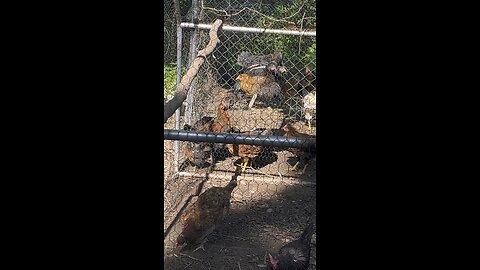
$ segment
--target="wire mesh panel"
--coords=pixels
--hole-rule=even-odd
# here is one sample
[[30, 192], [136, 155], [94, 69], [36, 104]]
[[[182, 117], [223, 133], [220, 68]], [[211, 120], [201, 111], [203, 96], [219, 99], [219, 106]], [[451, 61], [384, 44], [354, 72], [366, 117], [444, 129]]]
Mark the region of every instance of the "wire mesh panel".
[[[165, 267], [169, 269], [259, 269], [266, 268], [268, 261], [265, 251], [274, 254], [286, 243], [300, 237], [307, 224], [314, 222], [316, 211], [315, 181], [316, 177], [315, 150], [230, 143], [179, 141], [178, 168], [174, 167], [175, 153], [172, 140], [165, 140], [164, 216], [165, 248], [166, 252]], [[241, 29], [237, 31], [218, 31], [220, 42], [198, 71], [177, 120], [181, 130], [257, 136], [271, 136], [315, 138], [316, 130], [316, 36], [288, 35], [253, 33]], [[315, 28], [315, 1], [263, 1], [198, 1], [197, 22], [209, 24], [220, 17], [226, 25], [283, 29], [307, 31]], [[185, 241], [187, 227], [201, 224], [207, 226], [210, 216], [196, 217], [194, 208], [207, 204], [208, 213], [215, 212], [215, 206], [208, 204], [213, 200], [202, 196], [213, 187], [233, 188], [228, 197], [230, 211], [220, 211], [221, 219], [207, 234], [205, 250], [173, 252], [179, 242]], [[204, 48], [210, 40], [209, 29], [196, 29], [182, 27], [181, 64], [186, 70], [198, 51]], [[171, 116], [163, 127], [174, 130], [176, 118]], [[314, 244], [309, 269], [316, 269]], [[196, 17], [190, 9], [183, 18]]]

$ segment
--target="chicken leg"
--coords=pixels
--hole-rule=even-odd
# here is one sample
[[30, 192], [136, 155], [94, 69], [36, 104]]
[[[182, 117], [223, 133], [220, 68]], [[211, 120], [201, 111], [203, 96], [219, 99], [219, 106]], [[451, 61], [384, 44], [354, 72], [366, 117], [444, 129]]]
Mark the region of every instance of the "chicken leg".
[[254, 94], [248, 106], [249, 110], [250, 109], [252, 108], [257, 97], [257, 94]]
[[244, 172], [248, 164], [249, 160], [250, 159], [246, 158], [242, 169], [242, 174]]
[[306, 164], [305, 165], [302, 171], [302, 174], [305, 174], [306, 169], [308, 165], [308, 163]]
[[191, 252], [193, 253], [197, 251], [197, 250], [202, 249], [204, 251], [205, 251], [204, 246], [204, 245], [207, 241], [208, 239], [205, 237], [201, 244], [195, 249]]
[[240, 169], [241, 169], [242, 174], [245, 170], [249, 161], [249, 159], [242, 158], [241, 163], [238, 165], [236, 166]]

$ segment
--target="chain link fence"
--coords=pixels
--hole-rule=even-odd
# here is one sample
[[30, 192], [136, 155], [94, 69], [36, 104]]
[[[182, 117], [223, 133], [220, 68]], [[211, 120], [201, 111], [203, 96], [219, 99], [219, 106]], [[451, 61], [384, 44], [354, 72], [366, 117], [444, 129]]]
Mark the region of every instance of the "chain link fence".
[[[281, 246], [299, 236], [308, 223], [314, 222], [316, 215], [316, 152], [315, 148], [285, 147], [256, 141], [252, 144], [232, 143], [227, 136], [223, 142], [201, 140], [201, 132], [246, 136], [278, 142], [283, 138], [315, 139], [316, 130], [316, 41], [315, 36], [316, 20], [315, 0], [255, 1], [218, 1], [208, 0], [179, 1], [181, 22], [181, 39], [178, 40], [174, 1], [164, 1], [165, 28], [164, 65], [165, 84], [164, 97], [166, 102], [172, 99], [175, 87], [194, 61], [199, 51], [207, 47], [211, 40], [210, 27], [215, 20], [220, 19], [224, 22], [218, 33], [219, 42], [211, 53], [205, 57], [191, 84], [186, 98], [179, 110], [163, 124], [166, 130], [198, 132], [196, 139], [186, 133], [189, 140], [164, 140], [164, 201], [165, 269], [259, 269], [266, 268], [265, 251], [276, 253]], [[231, 196], [230, 212], [209, 236], [204, 251], [189, 253], [174, 252], [177, 240], [185, 225], [182, 217], [203, 192], [212, 187], [226, 187], [232, 180], [237, 182]], [[309, 269], [316, 269], [316, 233], [312, 241], [312, 256]], [[203, 29], [191, 27], [193, 22], [206, 25]], [[269, 32], [260, 29], [276, 29]]]

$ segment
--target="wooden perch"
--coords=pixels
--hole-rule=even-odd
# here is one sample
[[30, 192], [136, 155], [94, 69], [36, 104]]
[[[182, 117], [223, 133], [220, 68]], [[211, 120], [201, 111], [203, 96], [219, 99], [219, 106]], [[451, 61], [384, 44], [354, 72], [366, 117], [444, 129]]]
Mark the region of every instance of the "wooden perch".
[[216, 46], [219, 41], [217, 34], [219, 28], [222, 24], [222, 20], [218, 19], [213, 23], [209, 33], [210, 40], [206, 47], [198, 52], [196, 57], [189, 68], [186, 73], [182, 78], [180, 82], [177, 86], [176, 91], [174, 97], [170, 101], [165, 104], [164, 113], [164, 124], [171, 117], [177, 108], [181, 106], [182, 102], [186, 99], [188, 91], [193, 80], [196, 76], [200, 68], [206, 60], [206, 56], [212, 53]]

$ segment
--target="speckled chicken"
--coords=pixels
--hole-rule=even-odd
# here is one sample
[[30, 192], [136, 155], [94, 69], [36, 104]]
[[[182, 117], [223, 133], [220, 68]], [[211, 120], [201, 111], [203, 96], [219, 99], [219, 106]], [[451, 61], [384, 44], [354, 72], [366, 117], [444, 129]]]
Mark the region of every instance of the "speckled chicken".
[[244, 68], [246, 72], [249, 72], [249, 75], [263, 75], [261, 74], [255, 74], [255, 69], [262, 73], [264, 69], [265, 70], [272, 73], [277, 73], [282, 74], [287, 71], [283, 65], [283, 55], [279, 52], [275, 52], [271, 54], [265, 55], [260, 55], [256, 56], [252, 55], [248, 52], [242, 52], [238, 57], [237, 64]]
[[313, 224], [309, 224], [306, 228], [302, 234], [300, 238], [283, 246], [279, 251], [278, 255], [274, 255], [268, 254], [268, 265], [269, 269], [276, 270], [306, 270], [309, 264], [311, 248], [311, 242], [312, 236], [314, 232], [314, 228]]
[[[208, 160], [211, 154], [212, 144], [203, 142], [199, 143], [190, 142], [186, 142], [185, 152], [186, 160], [195, 166], [201, 168], [203, 168], [209, 165]], [[211, 131], [211, 128], [214, 121], [213, 117], [203, 117], [192, 126], [185, 124], [184, 130], [189, 130], [205, 132]], [[182, 164], [181, 168], [184, 168], [184, 165]]]
[[[309, 160], [315, 156], [315, 152], [308, 151], [308, 149], [290, 148], [288, 148], [288, 152], [289, 151], [297, 156], [298, 160], [296, 163], [290, 170], [294, 171], [300, 163], [305, 163], [304, 167], [302, 171], [304, 173], [307, 167]], [[289, 124], [287, 124], [282, 128], [285, 133], [286, 138], [287, 137], [294, 138], [316, 138], [316, 136], [298, 132], [294, 127]]]
[[306, 121], [307, 119], [308, 128], [311, 133], [312, 129], [311, 125], [312, 119], [316, 118], [316, 91], [313, 91], [304, 96], [303, 101], [303, 105], [305, 116]]
[[231, 195], [233, 190], [237, 185], [236, 177], [231, 180], [225, 187], [213, 187], [200, 194], [196, 202], [189, 206], [181, 217], [180, 221], [183, 228], [176, 241], [176, 249], [181, 250], [190, 248], [195, 245], [200, 244], [193, 252], [204, 248], [203, 246], [207, 240], [207, 236], [214, 231], [217, 226], [221, 223], [229, 212]]

